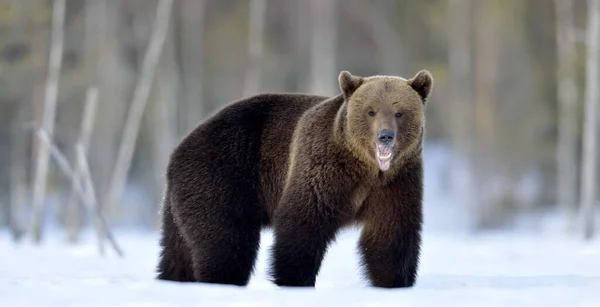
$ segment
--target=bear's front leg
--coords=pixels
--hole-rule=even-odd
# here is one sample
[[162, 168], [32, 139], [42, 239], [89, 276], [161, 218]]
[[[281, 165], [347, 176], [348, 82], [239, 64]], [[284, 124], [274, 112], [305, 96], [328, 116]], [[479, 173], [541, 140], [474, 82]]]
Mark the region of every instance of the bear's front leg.
[[273, 279], [272, 281], [279, 286], [314, 287], [321, 264], [329, 244], [334, 238], [340, 224], [339, 219], [339, 214], [333, 205], [318, 202], [316, 198], [308, 193], [290, 193], [289, 196], [284, 196], [274, 215], [274, 243], [272, 247], [272, 264], [270, 273]]
[[389, 288], [412, 287], [416, 280], [420, 254], [422, 221], [422, 166], [418, 164], [405, 168], [392, 184], [375, 190], [367, 199], [364, 205], [365, 209], [363, 217], [364, 225], [359, 243], [359, 247], [368, 278], [373, 286]]

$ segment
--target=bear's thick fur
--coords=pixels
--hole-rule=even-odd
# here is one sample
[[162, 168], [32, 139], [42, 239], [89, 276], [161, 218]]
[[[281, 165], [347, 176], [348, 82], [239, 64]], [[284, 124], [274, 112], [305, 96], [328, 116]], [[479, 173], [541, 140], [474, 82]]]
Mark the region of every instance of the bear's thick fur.
[[314, 286], [326, 250], [340, 228], [355, 223], [364, 225], [358, 244], [367, 278], [374, 287], [409, 287], [414, 285], [419, 261], [422, 225], [424, 108], [433, 86], [432, 76], [424, 70], [410, 79], [388, 76], [357, 77], [343, 70], [338, 77], [341, 93], [334, 97], [300, 94], [262, 94], [235, 102], [224, 108], [186, 136], [172, 153], [167, 172], [167, 183], [162, 212], [162, 236], [158, 278], [164, 280], [246, 285], [252, 273], [259, 246], [261, 228], [272, 227], [274, 232], [271, 273], [274, 283], [281, 286]]

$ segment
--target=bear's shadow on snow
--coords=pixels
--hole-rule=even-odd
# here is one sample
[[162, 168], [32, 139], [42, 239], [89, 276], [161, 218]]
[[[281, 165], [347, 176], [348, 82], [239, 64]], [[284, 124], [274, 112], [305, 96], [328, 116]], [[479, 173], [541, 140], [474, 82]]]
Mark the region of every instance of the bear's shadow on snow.
[[431, 275], [427, 276], [421, 276], [418, 280], [416, 287], [421, 288], [446, 289], [461, 288], [507, 288], [505, 289], [520, 288], [553, 287], [579, 287], [591, 285], [596, 285], [600, 286], [600, 277], [594, 277], [571, 275], [551, 275], [529, 276], [473, 276], [451, 275]]

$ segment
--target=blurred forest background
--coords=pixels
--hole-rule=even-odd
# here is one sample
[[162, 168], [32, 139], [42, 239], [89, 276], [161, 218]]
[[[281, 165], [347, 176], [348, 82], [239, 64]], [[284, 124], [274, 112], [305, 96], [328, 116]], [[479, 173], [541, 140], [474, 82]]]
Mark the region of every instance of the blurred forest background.
[[[427, 109], [427, 143], [446, 147], [453, 161], [438, 173], [449, 199], [472, 214], [473, 230], [508, 227], [516, 216], [549, 210], [561, 211], [568, 229], [576, 226], [581, 216], [591, 217], [597, 190], [594, 135], [583, 131], [597, 131], [595, 116], [586, 117], [586, 109], [597, 115], [597, 89], [598, 17], [597, 0], [238, 0], [0, 0], [0, 226], [10, 228], [16, 240], [31, 235], [38, 243], [49, 224], [61, 227], [73, 242], [77, 241], [82, 227], [103, 228], [99, 212], [111, 227], [130, 224], [156, 230], [167, 161], [173, 146], [202, 120], [230, 101], [261, 92], [308, 92], [330, 95], [338, 94], [337, 76], [342, 69], [357, 75], [389, 74], [410, 77], [423, 68], [434, 74], [435, 87]], [[582, 148], [593, 150], [586, 157]]]

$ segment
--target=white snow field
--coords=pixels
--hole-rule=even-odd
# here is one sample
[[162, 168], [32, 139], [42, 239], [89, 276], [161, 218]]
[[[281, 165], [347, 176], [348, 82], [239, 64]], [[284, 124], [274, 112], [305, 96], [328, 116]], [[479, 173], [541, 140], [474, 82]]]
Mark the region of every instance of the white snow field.
[[362, 278], [356, 248], [359, 229], [350, 229], [342, 232], [327, 253], [314, 289], [278, 288], [266, 279], [272, 235], [270, 231], [264, 231], [255, 272], [248, 287], [241, 287], [192, 283], [183, 284], [155, 280], [155, 270], [159, 249], [157, 232], [145, 232], [132, 229], [115, 229], [115, 236], [125, 252], [125, 258], [118, 258], [109, 249], [106, 257], [99, 256], [94, 233], [86, 233], [82, 244], [74, 246], [65, 243], [65, 232], [50, 229], [42, 246], [33, 246], [28, 239], [18, 246], [12, 243], [7, 231], [0, 231], [0, 307], [43, 306], [141, 306], [384, 306], [545, 306], [600, 306], [600, 239], [586, 242], [573, 235], [567, 236], [558, 231], [507, 231], [473, 235], [463, 230], [466, 220], [457, 206], [444, 197], [440, 185], [445, 180], [437, 174], [448, 163], [442, 157], [429, 154], [426, 169], [425, 228], [420, 269], [416, 287], [408, 289], [378, 289], [370, 287]]
[[119, 242], [125, 247], [126, 257], [121, 259], [111, 254], [103, 258], [99, 256], [93, 236], [89, 236], [89, 242], [78, 246], [69, 246], [54, 237], [39, 247], [26, 244], [14, 246], [5, 232], [0, 237], [0, 306], [427, 306], [600, 306], [600, 242], [583, 243], [572, 238], [530, 236], [503, 233], [477, 236], [425, 234], [418, 283], [414, 288], [397, 290], [370, 288], [360, 276], [356, 247], [357, 230], [344, 231], [326, 255], [315, 289], [286, 289], [276, 287], [267, 280], [268, 248], [272, 241], [271, 232], [265, 232], [255, 274], [246, 288], [230, 286], [198, 284], [182, 284], [154, 280], [154, 271], [158, 250], [156, 234], [125, 232], [118, 233]]

